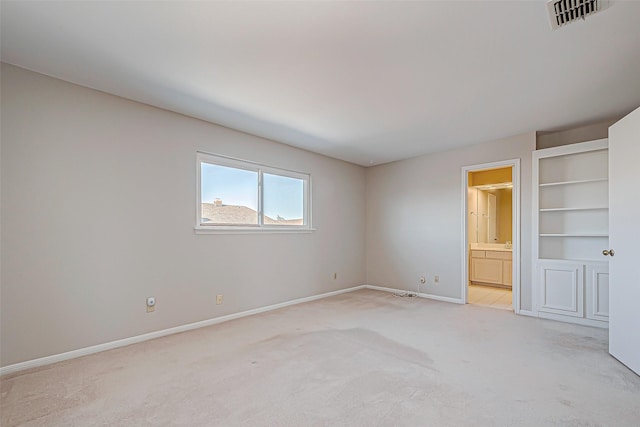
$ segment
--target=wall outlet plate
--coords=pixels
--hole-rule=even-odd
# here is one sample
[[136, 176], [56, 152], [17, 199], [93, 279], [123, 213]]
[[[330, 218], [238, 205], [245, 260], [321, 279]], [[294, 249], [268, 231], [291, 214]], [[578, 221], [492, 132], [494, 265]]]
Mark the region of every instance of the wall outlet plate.
[[219, 294], [218, 296], [217, 294], [216, 300], [216, 304], [218, 305], [222, 304], [223, 300], [223, 295]]
[[148, 297], [146, 300], [146, 311], [147, 313], [155, 311], [155, 306], [156, 302], [155, 297]]

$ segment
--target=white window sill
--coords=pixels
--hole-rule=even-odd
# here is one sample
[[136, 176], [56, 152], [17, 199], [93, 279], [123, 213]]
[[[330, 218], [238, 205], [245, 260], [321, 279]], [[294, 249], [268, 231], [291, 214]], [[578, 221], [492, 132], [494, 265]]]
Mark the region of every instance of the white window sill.
[[238, 226], [240, 227], [228, 226], [196, 226], [194, 229], [196, 234], [293, 234], [298, 234], [311, 233], [317, 230], [314, 228], [270, 227], [246, 227]]

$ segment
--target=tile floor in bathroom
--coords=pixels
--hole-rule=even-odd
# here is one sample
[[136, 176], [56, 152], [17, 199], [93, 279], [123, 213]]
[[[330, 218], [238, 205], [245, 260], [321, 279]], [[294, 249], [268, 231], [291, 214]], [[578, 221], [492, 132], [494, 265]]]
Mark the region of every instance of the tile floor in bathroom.
[[480, 285], [469, 285], [468, 294], [468, 303], [478, 305], [507, 310], [512, 310], [512, 289]]

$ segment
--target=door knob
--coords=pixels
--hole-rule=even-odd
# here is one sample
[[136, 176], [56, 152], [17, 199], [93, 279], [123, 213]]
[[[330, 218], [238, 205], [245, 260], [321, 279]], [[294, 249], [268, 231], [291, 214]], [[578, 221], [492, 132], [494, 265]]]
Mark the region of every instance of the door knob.
[[602, 252], [604, 256], [610, 255], [608, 256], [614, 256], [615, 253], [613, 249], [608, 249], [610, 250], [603, 250]]

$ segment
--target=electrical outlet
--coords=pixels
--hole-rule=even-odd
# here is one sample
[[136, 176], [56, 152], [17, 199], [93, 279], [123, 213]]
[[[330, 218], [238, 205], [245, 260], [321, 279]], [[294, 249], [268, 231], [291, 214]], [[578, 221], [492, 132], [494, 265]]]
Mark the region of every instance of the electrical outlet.
[[425, 276], [421, 276], [420, 278], [420, 282], [421, 284], [425, 284], [426, 283], [426, 279]]
[[437, 276], [434, 276], [434, 283], [439, 283], [439, 275], [435, 275]]
[[146, 300], [146, 311], [147, 313], [154, 312], [155, 310], [155, 306], [156, 302], [155, 297], [148, 297]]
[[216, 304], [218, 305], [222, 304], [223, 300], [223, 295], [219, 294], [218, 296], [217, 294], [216, 300]]

